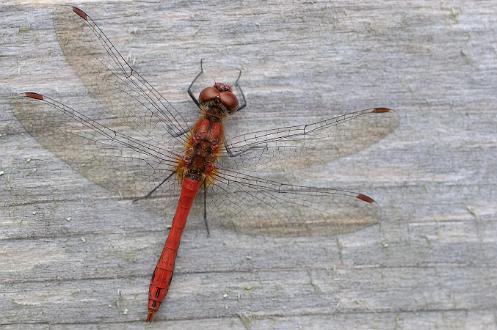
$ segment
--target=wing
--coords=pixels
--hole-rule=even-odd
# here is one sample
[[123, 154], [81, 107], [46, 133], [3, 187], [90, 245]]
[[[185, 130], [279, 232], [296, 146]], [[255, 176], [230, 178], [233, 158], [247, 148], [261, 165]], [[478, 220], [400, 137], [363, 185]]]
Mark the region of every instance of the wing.
[[[149, 83], [135, 70], [128, 63], [90, 16], [77, 7], [60, 6], [55, 13], [55, 29], [59, 43], [63, 51], [65, 58], [79, 76], [85, 85], [89, 93], [129, 127], [141, 130], [142, 134], [147, 134], [146, 127], [152, 132], [148, 135], [156, 143], [167, 146], [178, 143], [178, 139], [173, 138], [183, 136], [188, 130], [189, 125], [178, 111]], [[152, 134], [161, 128], [162, 134]]]
[[[379, 222], [379, 209], [376, 203], [366, 195], [338, 188], [305, 186], [286, 184], [242, 173], [238, 170], [257, 170], [258, 175], [266, 171], [273, 176], [277, 173], [278, 178], [284, 182], [291, 180], [300, 179], [295, 171], [289, 171], [290, 166], [307, 168], [338, 157], [358, 151], [375, 142], [391, 132], [398, 124], [398, 118], [394, 112], [386, 108], [373, 108], [328, 118], [303, 125], [287, 125], [276, 129], [262, 130], [229, 138], [229, 132], [226, 147], [227, 152], [221, 155], [215, 180], [207, 189], [206, 205], [209, 222], [244, 234], [297, 235], [327, 235], [351, 232]], [[203, 198], [199, 195], [191, 214], [200, 218], [204, 205]], [[226, 125], [232, 125], [231, 132], [241, 130], [243, 123], [234, 119]], [[262, 120], [267, 121], [267, 117], [262, 116]], [[239, 90], [238, 98], [242, 95]]]
[[247, 169], [258, 169], [275, 167], [288, 169], [293, 168], [306, 168], [357, 152], [374, 143], [390, 133], [398, 126], [398, 118], [393, 110], [386, 108], [373, 108], [347, 113], [306, 124], [284, 126], [277, 128], [257, 131], [236, 136], [227, 140], [226, 145], [226, 153], [220, 157], [220, 165], [225, 168], [238, 168], [242, 166]]
[[12, 98], [11, 102], [16, 117], [30, 134], [42, 145], [84, 176], [94, 182], [123, 197], [136, 197], [146, 194], [168, 176], [175, 168], [178, 155], [172, 151], [143, 140], [139, 138], [140, 133], [134, 130], [127, 133], [125, 127], [121, 125], [117, 118], [109, 118], [94, 120], [81, 112], [50, 98], [37, 93], [27, 92]]
[[[248, 234], [293, 235], [327, 235], [351, 232], [378, 223], [379, 219], [378, 205], [371, 198], [366, 195], [336, 188], [302, 186], [280, 183], [276, 181], [268, 180], [226, 169], [219, 169], [213, 184], [207, 187], [207, 211], [209, 222], [213, 222], [225, 228]], [[197, 209], [201, 208], [203, 202], [199, 196], [197, 203]]]
[[90, 180], [124, 197], [134, 197], [144, 195], [151, 190], [174, 170], [177, 154], [181, 154], [186, 136], [188, 124], [171, 104], [164, 98], [141, 76], [129, 65], [109, 39], [88, 15], [77, 7], [59, 6], [55, 14], [55, 28], [59, 43], [66, 58], [84, 83], [89, 93], [98, 103], [72, 96], [70, 103], [76, 106], [78, 111], [56, 100], [34, 93], [26, 93], [13, 99], [14, 113], [29, 133], [33, 136], [46, 148]]

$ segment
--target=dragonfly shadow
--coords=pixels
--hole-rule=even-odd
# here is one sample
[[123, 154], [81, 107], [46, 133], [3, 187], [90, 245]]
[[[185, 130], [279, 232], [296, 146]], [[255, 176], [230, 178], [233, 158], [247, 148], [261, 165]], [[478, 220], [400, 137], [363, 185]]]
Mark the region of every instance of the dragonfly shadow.
[[[206, 203], [208, 216], [212, 223], [241, 233], [279, 235], [310, 235], [347, 233], [379, 222], [377, 206], [366, 199], [358, 198], [359, 194], [341, 188], [318, 188], [287, 184], [280, 182], [299, 182], [295, 172], [300, 169], [312, 170], [332, 160], [355, 153], [378, 141], [394, 130], [398, 123], [396, 113], [385, 108], [373, 108], [333, 116], [324, 110], [321, 116], [308, 117], [304, 109], [273, 111], [287, 103], [292, 103], [292, 96], [266, 91], [251, 97], [247, 108], [233, 116], [226, 126], [226, 149], [219, 157], [214, 182], [209, 186]], [[146, 195], [175, 170], [189, 135], [184, 133], [191, 126], [181, 113], [129, 65], [94, 22], [76, 12], [82, 19], [76, 20], [69, 7], [69, 13], [55, 15], [55, 27], [59, 43], [66, 59], [78, 75], [92, 98], [82, 95], [61, 98], [61, 102], [34, 92], [27, 92], [11, 99], [15, 116], [28, 132], [44, 147], [91, 181], [126, 199], [130, 199]], [[174, 209], [180, 189], [178, 181], [172, 177], [153, 197], [137, 204], [151, 210]], [[204, 87], [225, 76], [228, 83], [237, 79], [238, 70], [226, 70], [211, 77], [203, 74], [197, 85]], [[192, 212], [194, 217], [203, 218], [203, 198], [198, 198]], [[260, 177], [277, 178], [278, 182]], [[258, 177], [245, 174], [256, 172]], [[192, 104], [193, 113], [199, 113]]]
[[[255, 113], [252, 117], [246, 114], [236, 114], [227, 122], [226, 133], [228, 144], [234, 136], [241, 140], [260, 135], [270, 134], [279, 135], [273, 131], [278, 130], [282, 132], [293, 129], [296, 133], [284, 138], [276, 137], [265, 144], [259, 144], [255, 145], [236, 158], [230, 158], [225, 155], [221, 155], [221, 162], [225, 168], [226, 166], [223, 162], [234, 164], [227, 167], [242, 167], [247, 170], [262, 171], [266, 175], [304, 169], [309, 171], [318, 169], [331, 161], [357, 153], [378, 142], [395, 130], [399, 124], [399, 118], [395, 111], [391, 110], [381, 113], [373, 112], [366, 110], [345, 113], [333, 116], [329, 115], [307, 117], [304, 112], [299, 111], [280, 113], [268, 113], [263, 115]], [[262, 95], [251, 108], [258, 109], [267, 103], [270, 107], [273, 101]], [[248, 127], [263, 127], [268, 129], [248, 133]], [[314, 129], [311, 125], [328, 122], [328, 123]], [[301, 123], [309, 123], [308, 128]]]

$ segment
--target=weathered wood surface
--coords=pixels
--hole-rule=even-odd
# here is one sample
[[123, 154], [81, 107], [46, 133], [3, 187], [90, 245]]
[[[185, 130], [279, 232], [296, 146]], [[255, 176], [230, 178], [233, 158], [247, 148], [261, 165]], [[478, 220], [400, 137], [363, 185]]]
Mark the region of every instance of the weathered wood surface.
[[[368, 192], [382, 205], [382, 224], [337, 237], [284, 237], [250, 236], [213, 228], [212, 238], [206, 238], [200, 218], [192, 218], [181, 247], [172, 289], [152, 328], [218, 328], [457, 329], [497, 329], [497, 54], [496, 50], [497, 6], [496, 1], [383, 1], [354, 1], [271, 2], [169, 1], [90, 3], [80, 5], [95, 19], [140, 72], [172, 101], [187, 104], [186, 88], [198, 69], [198, 60], [244, 68], [243, 85], [250, 105], [243, 115], [260, 125], [277, 126], [279, 116], [300, 114], [303, 122], [312, 116], [381, 105], [397, 109], [401, 123], [395, 132], [371, 147], [323, 166], [319, 172], [308, 173], [311, 182], [326, 182]], [[38, 144], [17, 122], [6, 99], [2, 98], [0, 116], [0, 326], [6, 329], [31, 328], [143, 328], [149, 279], [165, 237], [165, 220], [95, 186]], [[20, 6], [18, 2], [1, 2], [0, 63], [2, 93], [36, 90], [46, 94], [85, 91], [65, 61], [55, 39], [50, 12], [44, 4]], [[166, 210], [168, 222], [172, 210]]]

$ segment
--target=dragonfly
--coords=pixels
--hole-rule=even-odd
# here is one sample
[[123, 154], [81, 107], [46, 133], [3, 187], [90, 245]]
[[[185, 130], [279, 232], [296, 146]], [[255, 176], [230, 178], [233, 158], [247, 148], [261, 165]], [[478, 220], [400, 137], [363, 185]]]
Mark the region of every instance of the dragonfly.
[[[28, 132], [43, 146], [91, 181], [137, 203], [154, 200], [161, 205], [177, 206], [164, 247], [153, 272], [149, 287], [147, 321], [152, 321], [169, 291], [181, 238], [191, 210], [195, 209], [204, 220], [206, 231], [210, 233], [208, 218], [224, 228], [247, 234], [310, 234], [334, 234], [352, 231], [376, 223], [378, 206], [368, 195], [341, 188], [288, 183], [301, 176], [298, 165], [307, 169], [315, 159], [332, 160], [336, 155], [336, 144], [341, 136], [352, 153], [386, 136], [397, 126], [397, 115], [387, 107], [378, 107], [329, 116], [307, 123], [299, 123], [238, 134], [229, 132], [227, 118], [234, 117], [247, 107], [246, 97], [240, 85], [241, 69], [231, 82], [208, 79], [202, 60], [199, 72], [188, 87], [188, 93], [195, 105], [191, 113], [180, 111], [131, 66], [92, 18], [80, 8], [64, 6], [56, 11], [54, 18], [55, 31], [65, 58], [80, 78], [91, 98], [88, 104], [79, 103], [78, 110], [56, 99], [35, 91], [24, 92], [13, 97], [14, 114]], [[347, 128], [364, 139], [356, 143], [340, 133]], [[272, 168], [283, 169], [277, 179], [260, 176]]]

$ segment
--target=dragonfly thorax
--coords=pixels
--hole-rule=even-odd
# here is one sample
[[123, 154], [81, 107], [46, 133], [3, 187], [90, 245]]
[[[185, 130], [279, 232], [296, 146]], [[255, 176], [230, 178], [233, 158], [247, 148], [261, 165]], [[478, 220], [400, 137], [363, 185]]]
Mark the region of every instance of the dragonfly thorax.
[[230, 114], [236, 111], [239, 105], [238, 100], [232, 90], [232, 85], [225, 83], [215, 83], [213, 86], [207, 87], [202, 90], [199, 96], [199, 101], [202, 106], [206, 106], [208, 111], [212, 108], [218, 108], [216, 109], [211, 109], [215, 112], [222, 110], [222, 115]]

